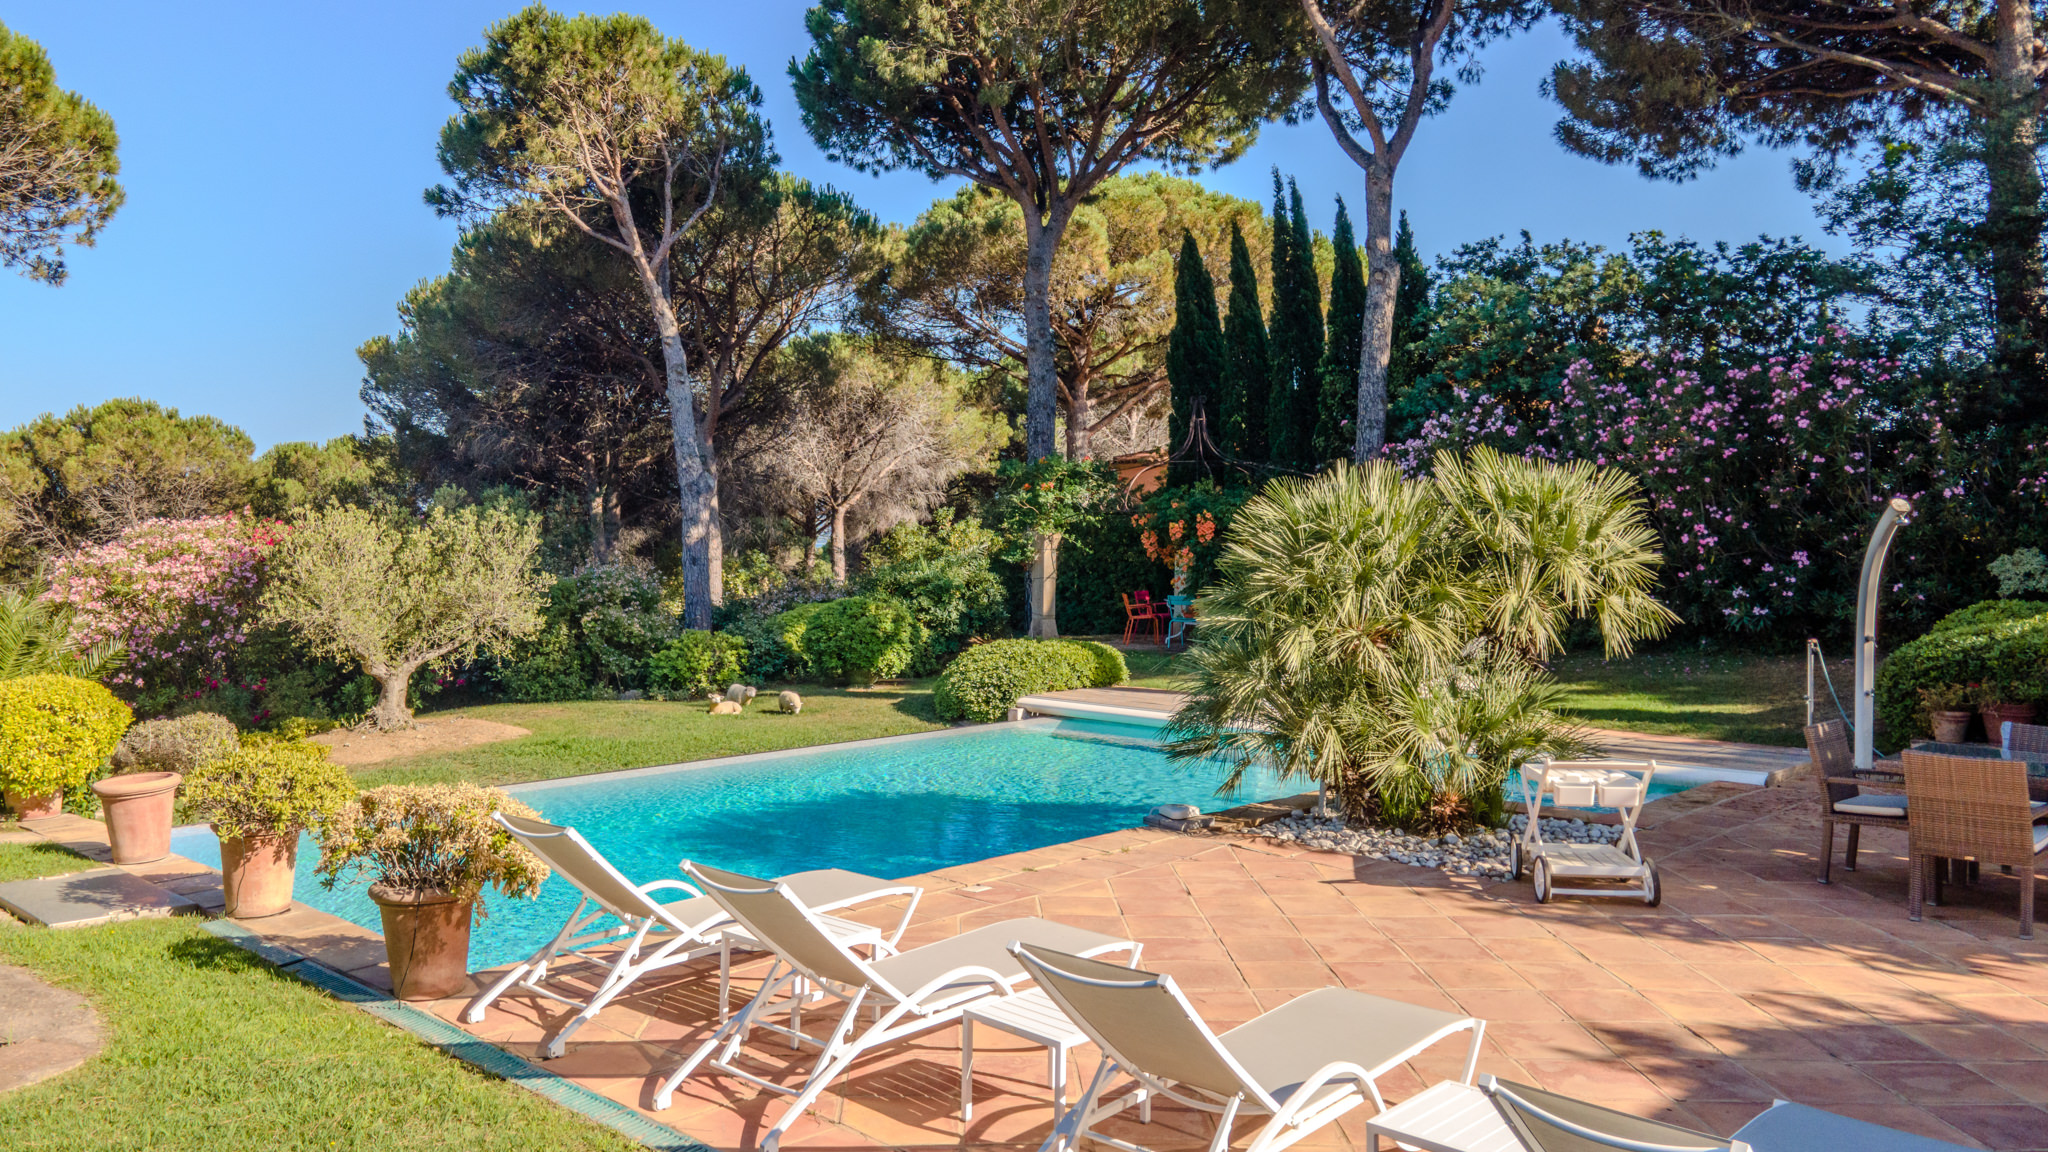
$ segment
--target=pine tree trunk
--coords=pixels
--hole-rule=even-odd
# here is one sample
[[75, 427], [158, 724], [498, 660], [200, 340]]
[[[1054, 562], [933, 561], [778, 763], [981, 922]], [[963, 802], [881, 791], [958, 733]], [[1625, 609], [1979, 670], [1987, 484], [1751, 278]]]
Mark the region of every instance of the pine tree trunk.
[[2048, 300], [2044, 300], [2041, 201], [2043, 186], [2037, 160], [2038, 131], [2032, 96], [2033, 12], [2026, 0], [1999, 0], [1997, 15], [1996, 67], [2007, 97], [1987, 115], [1983, 123], [1988, 191], [1983, 233], [1991, 254], [1996, 339], [2000, 359], [2010, 367], [2032, 369], [2038, 366], [2048, 334]]
[[1365, 200], [1367, 281], [1352, 459], [1360, 464], [1379, 456], [1383, 451], [1387, 417], [1387, 382], [1400, 269], [1392, 255], [1392, 211], [1393, 171], [1377, 157], [1367, 170]]
[[717, 481], [697, 425], [694, 392], [678, 323], [661, 276], [643, 260], [635, 259], [648, 298], [662, 347], [672, 443], [679, 491], [679, 529], [684, 601], [684, 627], [706, 631], [712, 627], [712, 609], [721, 597], [717, 582], [721, 541], [717, 521]]
[[593, 486], [589, 502], [589, 512], [591, 519], [593, 537], [592, 544], [592, 556], [594, 562], [601, 565], [609, 562], [612, 554], [611, 539], [607, 529], [606, 494], [601, 486]]
[[1025, 453], [1028, 462], [1057, 454], [1056, 431], [1058, 400], [1055, 343], [1051, 315], [1050, 284], [1054, 255], [1066, 222], [1065, 213], [1057, 209], [1042, 223], [1034, 206], [1024, 205], [1027, 234], [1027, 262], [1024, 277], [1024, 320], [1026, 344], [1027, 405], [1025, 425]]
[[1093, 414], [1089, 380], [1078, 379], [1070, 384], [1066, 428], [1067, 458], [1071, 460], [1088, 460], [1093, 458], [1092, 435]]
[[832, 578], [834, 585], [844, 586], [847, 580], [847, 558], [845, 538], [847, 518], [847, 510], [845, 505], [833, 505], [830, 539]]

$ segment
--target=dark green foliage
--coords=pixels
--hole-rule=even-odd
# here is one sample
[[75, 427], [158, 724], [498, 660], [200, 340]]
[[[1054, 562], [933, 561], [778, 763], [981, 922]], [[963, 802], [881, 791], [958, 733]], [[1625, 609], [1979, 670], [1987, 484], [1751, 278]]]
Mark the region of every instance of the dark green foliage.
[[1125, 683], [1130, 677], [1128, 666], [1122, 652], [1107, 644], [1095, 641], [1074, 641], [1091, 654], [1094, 661], [1094, 686], [1105, 686]]
[[[1198, 402], [1205, 414], [1212, 438], [1218, 435], [1218, 401], [1224, 374], [1224, 335], [1216, 304], [1215, 287], [1192, 233], [1184, 230], [1175, 279], [1175, 323], [1169, 339], [1167, 367], [1171, 396], [1168, 444], [1169, 453], [1180, 453], [1187, 441], [1189, 424]], [[1169, 484], [1190, 483], [1201, 466], [1197, 459], [1177, 459], [1168, 466]]]
[[747, 641], [750, 655], [749, 678], [764, 682], [811, 679], [813, 672], [806, 653], [805, 638], [811, 618], [825, 607], [827, 601], [811, 601], [772, 615], [740, 614], [721, 627]]
[[1046, 692], [1104, 686], [1121, 682], [1120, 675], [1126, 677], [1120, 658], [1112, 662], [1101, 654], [1106, 646], [1090, 642], [1014, 639], [981, 644], [961, 655], [940, 678], [934, 690], [934, 705], [941, 720], [1000, 721], [1020, 697]]
[[1062, 541], [1056, 609], [1060, 632], [1070, 635], [1121, 635], [1126, 621], [1119, 594], [1143, 590], [1162, 598], [1168, 589], [1164, 568], [1146, 557], [1129, 512], [1118, 511], [1085, 528], [1068, 534]]
[[[1339, 197], [1333, 235], [1334, 259], [1323, 358], [1321, 363], [1319, 403], [1315, 414], [1312, 459], [1317, 464], [1349, 456], [1354, 439], [1351, 421], [1355, 418], [1365, 307], [1365, 268], [1344, 201]], [[1397, 298], [1396, 330], [1398, 347], [1400, 316]], [[1406, 231], [1404, 214], [1402, 238], [1413, 241]], [[1407, 292], [1406, 266], [1401, 291]], [[1393, 392], [1392, 377], [1388, 388]]]
[[[311, 656], [293, 633], [283, 629], [253, 629], [246, 642], [236, 647], [223, 674], [206, 676], [196, 685], [178, 681], [150, 685], [135, 696], [137, 717], [185, 715], [204, 712], [226, 716], [242, 729], [272, 728], [294, 718], [321, 720], [352, 720], [364, 714], [376, 697], [376, 684], [352, 662], [344, 663]], [[408, 688], [414, 707], [443, 689], [437, 680], [470, 682], [468, 675], [459, 672], [414, 676]]]
[[748, 644], [734, 633], [687, 630], [647, 660], [647, 686], [649, 695], [656, 698], [692, 699], [744, 679], [749, 665]]
[[1287, 324], [1293, 347], [1289, 359], [1293, 375], [1288, 412], [1288, 456], [1294, 468], [1307, 470], [1321, 463], [1315, 451], [1315, 438], [1321, 404], [1321, 368], [1325, 353], [1324, 316], [1312, 235], [1298, 188], [1290, 178], [1288, 185], [1290, 242], [1288, 248], [1293, 267], [1293, 281]]
[[1986, 600], [1950, 613], [1934, 623], [1927, 631], [1931, 633], [2026, 620], [2048, 613], [2048, 603], [2030, 600]]
[[1224, 323], [1224, 367], [1218, 402], [1220, 445], [1226, 457], [1236, 461], [1261, 462], [1268, 458], [1267, 398], [1271, 389], [1272, 369], [1266, 324], [1260, 303], [1257, 276], [1241, 231], [1234, 221], [1232, 227], [1228, 309]]
[[4, 142], [4, 172], [0, 172], [0, 267], [15, 267], [30, 279], [61, 286], [67, 274], [63, 256], [64, 245], [89, 246], [122, 203], [125, 195], [118, 182], [117, 134], [111, 117], [78, 94], [58, 88], [54, 69], [39, 44], [0, 25], [0, 142]]
[[890, 597], [904, 605], [924, 631], [927, 639], [910, 666], [910, 675], [933, 675], [949, 658], [975, 640], [996, 636], [1006, 630], [1008, 616], [1003, 586], [992, 565], [1001, 542], [994, 532], [972, 521], [956, 521], [950, 509], [942, 509], [931, 527], [910, 522], [896, 527], [866, 548], [855, 587], [861, 593]]
[[681, 631], [678, 618], [664, 602], [663, 584], [651, 569], [632, 565], [589, 566], [550, 585], [541, 630], [531, 639], [519, 642], [497, 659], [494, 673], [501, 690], [511, 699], [525, 701], [580, 699], [646, 686], [646, 661]]
[[[1416, 379], [1420, 354], [1419, 344], [1427, 334], [1432, 323], [1431, 308], [1432, 276], [1416, 247], [1413, 232], [1403, 211], [1400, 216], [1393, 253], [1400, 273], [1396, 294], [1388, 374], [1387, 392], [1390, 411], [1412, 411], [1402, 401]], [[1415, 420], [1405, 427], [1390, 418], [1387, 439], [1390, 444], [1413, 436]]]
[[1942, 628], [1895, 648], [1878, 668], [1876, 714], [1882, 736], [1889, 746], [1902, 746], [1913, 736], [1927, 734], [1920, 693], [1927, 688], [1949, 688], [1988, 683], [2025, 688], [2025, 696], [2010, 702], [2036, 702], [2048, 677], [2048, 605], [2029, 618]]
[[815, 675], [860, 684], [903, 675], [926, 644], [925, 631], [903, 603], [883, 595], [851, 596], [819, 606], [809, 617], [799, 644]]

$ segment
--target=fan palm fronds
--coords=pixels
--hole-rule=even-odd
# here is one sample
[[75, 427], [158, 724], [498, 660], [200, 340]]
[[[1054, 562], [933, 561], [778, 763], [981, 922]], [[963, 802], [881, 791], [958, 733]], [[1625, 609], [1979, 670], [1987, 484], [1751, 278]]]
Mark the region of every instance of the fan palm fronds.
[[126, 658], [125, 646], [119, 639], [108, 639], [89, 646], [80, 645], [74, 633], [72, 613], [68, 607], [45, 599], [47, 587], [37, 580], [21, 587], [0, 588], [0, 681], [35, 674], [59, 674], [97, 681], [116, 670]]

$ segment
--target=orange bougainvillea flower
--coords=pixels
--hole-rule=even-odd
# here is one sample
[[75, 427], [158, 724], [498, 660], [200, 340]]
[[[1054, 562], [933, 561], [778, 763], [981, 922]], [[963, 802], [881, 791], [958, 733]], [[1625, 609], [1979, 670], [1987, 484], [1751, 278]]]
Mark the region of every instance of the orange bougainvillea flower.
[[1185, 527], [1183, 523], [1179, 521], [1171, 521], [1168, 526], [1169, 538], [1176, 542], [1180, 541], [1183, 536], [1185, 531]]

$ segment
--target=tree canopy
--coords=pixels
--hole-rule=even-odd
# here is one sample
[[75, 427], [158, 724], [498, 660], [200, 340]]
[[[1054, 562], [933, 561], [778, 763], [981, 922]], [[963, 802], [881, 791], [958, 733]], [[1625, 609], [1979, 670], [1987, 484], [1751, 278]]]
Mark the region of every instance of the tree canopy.
[[0, 266], [14, 267], [31, 279], [60, 286], [68, 275], [62, 252], [66, 246], [90, 246], [123, 202], [125, 193], [118, 182], [117, 134], [111, 117], [77, 93], [60, 89], [47, 55], [38, 43], [0, 25]]

